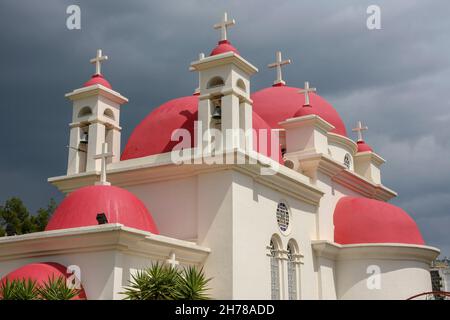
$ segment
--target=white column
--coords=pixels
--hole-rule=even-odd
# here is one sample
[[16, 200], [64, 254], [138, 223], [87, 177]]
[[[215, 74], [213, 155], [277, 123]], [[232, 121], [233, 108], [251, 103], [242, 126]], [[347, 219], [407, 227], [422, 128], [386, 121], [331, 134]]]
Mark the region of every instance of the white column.
[[79, 146], [80, 137], [81, 133], [81, 129], [78, 125], [76, 126], [71, 127], [70, 131], [70, 135], [68, 148], [69, 152], [68, 151], [68, 156], [67, 175], [69, 175], [79, 173], [80, 169], [80, 153], [77, 149]]
[[92, 171], [99, 171], [101, 168], [101, 159], [94, 159], [95, 155], [102, 153], [102, 145], [105, 141], [105, 124], [98, 122], [94, 122], [89, 127], [89, 137], [87, 155], [87, 163], [86, 170], [87, 172]]
[[239, 97], [233, 94], [229, 94], [222, 97], [222, 133], [225, 138], [224, 150], [237, 148], [241, 146], [239, 136], [239, 130], [240, 126], [239, 119]]

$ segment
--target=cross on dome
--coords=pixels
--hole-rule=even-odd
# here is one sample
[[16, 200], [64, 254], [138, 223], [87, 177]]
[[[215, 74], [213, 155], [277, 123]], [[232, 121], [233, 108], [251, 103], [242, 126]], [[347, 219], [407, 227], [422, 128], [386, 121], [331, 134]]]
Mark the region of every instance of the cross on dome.
[[315, 88], [310, 88], [308, 80], [307, 82], [306, 80], [304, 89], [300, 89], [299, 92], [300, 93], [304, 93], [305, 97], [305, 101], [303, 106], [310, 106], [310, 102], [309, 95], [310, 92], [315, 92], [318, 90]]
[[353, 132], [357, 132], [358, 136], [358, 140], [356, 141], [363, 141], [363, 136], [362, 132], [368, 130], [368, 128], [367, 126], [363, 126], [361, 121], [358, 121], [357, 126], [357, 127], [352, 129]]
[[108, 152], [108, 143], [104, 142], [102, 146], [102, 153], [98, 154], [94, 156], [94, 159], [101, 159], [101, 172], [100, 181], [99, 181], [94, 184], [99, 185], [110, 185], [110, 184], [106, 179], [106, 162], [108, 158], [113, 157], [113, 153], [112, 152]]
[[224, 12], [223, 16], [223, 20], [221, 22], [217, 23], [213, 26], [215, 30], [216, 29], [220, 29], [221, 31], [221, 40], [219, 41], [226, 41], [227, 39], [227, 28], [236, 24], [234, 19], [228, 20], [227, 12]]
[[274, 86], [279, 85], [284, 85], [285, 83], [282, 78], [282, 72], [281, 67], [283, 66], [291, 63], [291, 60], [289, 59], [283, 61], [281, 51], [277, 51], [276, 54], [276, 62], [272, 63], [268, 65], [268, 68], [276, 68], [277, 74], [277, 78], [274, 82]]
[[102, 50], [98, 48], [96, 57], [90, 60], [90, 63], [95, 65], [96, 68], [95, 75], [101, 75], [101, 65], [102, 61], [104, 61], [108, 60], [108, 56], [103, 56], [102, 54]]
[[176, 268], [177, 265], [179, 265], [179, 261], [176, 260], [176, 256], [174, 252], [173, 251], [170, 255], [170, 258], [166, 260], [166, 264], [167, 262], [172, 268]]

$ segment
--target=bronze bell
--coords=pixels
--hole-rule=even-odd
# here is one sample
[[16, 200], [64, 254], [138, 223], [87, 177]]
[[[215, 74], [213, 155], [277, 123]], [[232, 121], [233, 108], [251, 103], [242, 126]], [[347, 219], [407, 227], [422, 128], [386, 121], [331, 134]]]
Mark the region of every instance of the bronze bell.
[[220, 106], [216, 106], [212, 115], [212, 118], [216, 120], [220, 120], [221, 118], [221, 108]]

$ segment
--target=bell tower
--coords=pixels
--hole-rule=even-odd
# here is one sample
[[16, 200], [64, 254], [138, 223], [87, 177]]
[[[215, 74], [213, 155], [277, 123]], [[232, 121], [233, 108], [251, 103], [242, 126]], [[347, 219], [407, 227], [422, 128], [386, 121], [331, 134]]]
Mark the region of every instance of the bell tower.
[[[197, 146], [207, 147], [213, 144], [216, 150], [220, 148], [225, 151], [236, 149], [252, 150], [252, 101], [250, 97], [250, 77], [259, 70], [243, 58], [227, 39], [227, 28], [235, 24], [234, 19], [228, 20], [226, 12], [222, 21], [213, 27], [221, 30], [221, 40], [208, 57], [200, 56], [199, 60], [192, 62], [190, 69], [199, 73], [199, 94], [197, 140]], [[217, 133], [220, 133], [221, 142], [220, 147], [217, 143]]]
[[112, 157], [108, 159], [108, 163], [119, 161], [120, 157], [121, 129], [119, 125], [120, 115], [120, 106], [129, 101], [119, 93], [113, 90], [109, 82], [105, 79], [101, 73], [101, 63], [109, 58], [102, 55], [102, 51], [99, 49], [96, 57], [89, 61], [97, 66], [95, 73], [88, 82], [85, 83], [82, 88], [77, 89], [65, 95], [69, 99], [73, 102], [73, 106], [72, 121], [69, 125], [70, 131], [69, 149], [67, 171], [67, 175], [77, 174], [82, 172], [99, 171], [101, 168], [101, 159], [95, 156], [101, 153], [103, 144], [107, 143], [108, 147], [108, 151], [112, 153]]

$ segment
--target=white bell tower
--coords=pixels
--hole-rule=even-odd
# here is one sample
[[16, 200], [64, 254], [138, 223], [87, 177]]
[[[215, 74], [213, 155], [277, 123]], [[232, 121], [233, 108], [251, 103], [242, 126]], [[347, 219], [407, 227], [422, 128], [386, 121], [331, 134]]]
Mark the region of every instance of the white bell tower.
[[91, 59], [91, 63], [95, 64], [96, 68], [96, 72], [89, 81], [85, 83], [83, 87], [66, 94], [66, 97], [73, 102], [73, 108], [72, 121], [69, 125], [70, 129], [69, 152], [68, 158], [67, 175], [71, 175], [84, 172], [97, 171], [101, 170], [101, 160], [96, 156], [103, 152], [102, 145], [107, 142], [108, 150], [113, 155], [108, 159], [108, 163], [119, 161], [120, 157], [121, 129], [119, 125], [120, 115], [120, 106], [129, 100], [112, 89], [110, 83], [101, 75], [101, 62], [109, 58], [102, 55], [102, 51], [98, 49], [96, 58]]
[[[252, 150], [252, 101], [250, 97], [250, 77], [259, 70], [239, 55], [236, 50], [227, 39], [227, 28], [234, 24], [234, 20], [228, 20], [226, 12], [222, 21], [213, 27], [221, 30], [221, 40], [216, 48], [209, 57], [200, 56], [199, 60], [192, 62], [190, 69], [199, 73], [199, 94], [197, 140], [197, 147], [201, 138], [203, 149], [216, 139], [214, 132], [220, 132], [222, 139], [221, 149], [227, 151], [234, 149]], [[242, 133], [251, 132], [246, 135]]]

